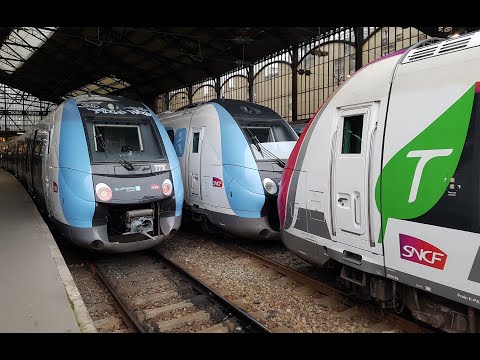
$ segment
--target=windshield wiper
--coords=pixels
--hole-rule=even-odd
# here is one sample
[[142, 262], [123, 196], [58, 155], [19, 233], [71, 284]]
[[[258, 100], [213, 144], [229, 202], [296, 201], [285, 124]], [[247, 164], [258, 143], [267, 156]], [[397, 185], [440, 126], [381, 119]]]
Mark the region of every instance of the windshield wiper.
[[285, 167], [286, 163], [273, 153], [263, 146], [256, 136], [254, 135], [248, 127], [245, 127], [250, 134], [255, 146], [261, 155], [265, 158], [264, 154], [263, 154], [262, 150], [274, 160], [278, 163], [277, 164], [283, 168]]
[[262, 148], [260, 146], [260, 141], [258, 139], [251, 131], [248, 127], [245, 127], [245, 129], [249, 132], [254, 143], [254, 144], [261, 155], [264, 156], [262, 152]]
[[[123, 167], [129, 171], [132, 171], [136, 169], [133, 165], [133, 164], [114, 153], [109, 151], [118, 161]], [[93, 123], [94, 128], [97, 135], [95, 135], [95, 142], [97, 138], [100, 140], [100, 144], [104, 150], [106, 157], [108, 158], [107, 152], [107, 148], [105, 145], [105, 143], [102, 135], [98, 129], [95, 123]]]
[[285, 167], [286, 163], [273, 153], [271, 152], [260, 143], [259, 144], [263, 149], [267, 155], [268, 155], [276, 161], [278, 165], [282, 167], [283, 168]]

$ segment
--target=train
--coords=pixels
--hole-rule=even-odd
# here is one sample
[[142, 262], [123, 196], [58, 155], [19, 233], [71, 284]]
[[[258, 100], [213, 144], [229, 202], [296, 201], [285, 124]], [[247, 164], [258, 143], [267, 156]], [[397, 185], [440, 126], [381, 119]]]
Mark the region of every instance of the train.
[[184, 192], [179, 163], [167, 133], [155, 114], [144, 104], [121, 96], [85, 95], [67, 99], [44, 119], [22, 135], [0, 144], [0, 165], [15, 175], [22, 182], [57, 229], [69, 241], [81, 247], [103, 252], [128, 252], [150, 248], [173, 236], [179, 228], [181, 223]]
[[408, 48], [388, 55], [361, 68], [339, 87], [311, 119], [288, 160], [281, 180], [278, 203], [282, 242], [292, 252], [311, 263], [334, 272], [348, 289], [363, 298], [378, 302], [382, 307], [411, 313], [414, 318], [446, 332], [478, 332], [480, 328], [480, 165], [480, 31], [447, 39], [428, 39]]
[[184, 210], [188, 211], [194, 220], [201, 222], [203, 229], [208, 232], [220, 229], [224, 233], [253, 240], [280, 240], [277, 201], [278, 186], [285, 163], [298, 139], [297, 135], [285, 119], [268, 107], [246, 101], [227, 99], [217, 99], [191, 107], [187, 107], [178, 111], [158, 114], [169, 135], [179, 160], [183, 176], [185, 195]]

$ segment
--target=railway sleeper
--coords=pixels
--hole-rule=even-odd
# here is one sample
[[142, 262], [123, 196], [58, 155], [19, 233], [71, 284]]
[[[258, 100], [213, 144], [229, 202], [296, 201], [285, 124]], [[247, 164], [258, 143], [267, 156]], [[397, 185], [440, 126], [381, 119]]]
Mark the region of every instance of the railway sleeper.
[[226, 333], [233, 332], [235, 329], [235, 324], [229, 320], [224, 321], [224, 322], [216, 324], [205, 329], [203, 329], [196, 332], [198, 333]]
[[202, 310], [197, 312], [190, 314], [174, 319], [162, 321], [157, 323], [158, 328], [160, 332], [165, 332], [180, 327], [188, 325], [190, 323], [208, 321], [210, 320], [210, 314], [207, 312]]
[[119, 330], [125, 327], [124, 323], [121, 319], [117, 317], [113, 316], [109, 317], [94, 321], [94, 325], [96, 329], [102, 332], [111, 332]]
[[182, 309], [186, 309], [194, 306], [194, 304], [189, 301], [183, 301], [176, 303], [156, 308], [137, 311], [135, 312], [140, 322], [152, 319], [158, 316], [175, 310]]

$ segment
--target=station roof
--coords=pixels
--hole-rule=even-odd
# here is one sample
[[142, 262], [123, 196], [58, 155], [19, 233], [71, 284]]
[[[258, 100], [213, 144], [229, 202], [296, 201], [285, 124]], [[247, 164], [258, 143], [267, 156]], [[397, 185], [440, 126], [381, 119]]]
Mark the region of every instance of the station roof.
[[[58, 103], [68, 96], [94, 91], [101, 93], [119, 93], [127, 88], [143, 99], [152, 99], [161, 93], [197, 82], [209, 77], [219, 76], [230, 70], [259, 60], [275, 52], [295, 44], [332, 31], [334, 27], [150, 27], [62, 27], [20, 28], [0, 27], [0, 82], [29, 93], [41, 99]], [[441, 35], [438, 27], [416, 27], [430, 36]], [[477, 28], [462, 28], [463, 31], [471, 31]]]

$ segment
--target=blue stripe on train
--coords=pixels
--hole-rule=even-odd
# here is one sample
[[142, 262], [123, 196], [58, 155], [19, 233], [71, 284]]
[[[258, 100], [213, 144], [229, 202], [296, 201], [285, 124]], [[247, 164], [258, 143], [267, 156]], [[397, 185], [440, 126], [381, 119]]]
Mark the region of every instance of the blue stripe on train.
[[263, 188], [257, 165], [249, 146], [241, 130], [236, 122], [230, 114], [220, 104], [212, 103], [218, 114], [220, 124], [222, 153], [223, 173], [226, 195], [228, 199], [230, 206], [237, 216], [251, 218], [261, 218], [260, 212], [265, 202], [265, 197]]
[[92, 221], [95, 209], [95, 201], [89, 154], [84, 130], [80, 115], [74, 98], [64, 102], [61, 122], [59, 148], [59, 165], [58, 184], [60, 201], [63, 213], [70, 226], [85, 228], [92, 227]]
[[184, 200], [184, 193], [182, 177], [180, 166], [175, 150], [167, 133], [164, 126], [161, 123], [155, 113], [151, 111], [151, 109], [147, 107], [149, 110], [156, 124], [162, 139], [165, 148], [167, 153], [167, 157], [169, 162], [172, 174], [174, 188], [175, 192], [176, 206], [176, 210], [175, 215], [179, 217], [182, 213], [182, 209]]

